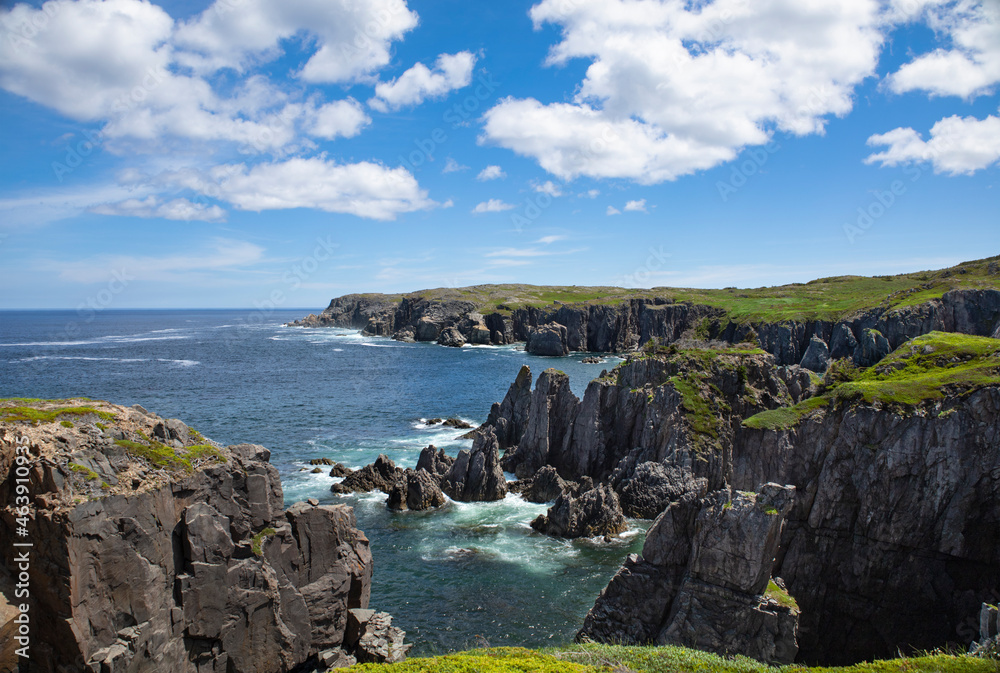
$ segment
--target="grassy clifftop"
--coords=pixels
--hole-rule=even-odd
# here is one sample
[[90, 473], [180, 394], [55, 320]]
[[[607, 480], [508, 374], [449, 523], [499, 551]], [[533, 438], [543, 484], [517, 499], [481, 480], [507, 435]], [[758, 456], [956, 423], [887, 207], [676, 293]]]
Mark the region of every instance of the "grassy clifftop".
[[957, 289], [1000, 289], [1000, 256], [968, 262], [946, 269], [877, 277], [845, 276], [818, 279], [810, 282], [751, 289], [701, 289], [658, 287], [650, 289], [630, 289], [615, 287], [506, 285], [483, 285], [461, 288], [439, 288], [398, 295], [358, 295], [369, 299], [378, 298], [384, 301], [398, 301], [404, 298], [438, 301], [468, 301], [476, 304], [483, 313], [508, 313], [517, 308], [534, 307], [550, 307], [554, 304], [610, 304], [636, 298], [665, 299], [674, 302], [690, 302], [722, 309], [734, 320], [773, 322], [816, 319], [835, 320], [868, 309], [876, 308], [891, 309], [917, 305], [942, 296], [946, 292]]
[[761, 429], [783, 429], [791, 427], [816, 410], [840, 404], [864, 403], [901, 408], [912, 408], [928, 402], [961, 396], [987, 386], [1000, 385], [1000, 340], [953, 333], [933, 332], [909, 341], [874, 367], [859, 370], [843, 363], [836, 363], [827, 375], [825, 391], [792, 407], [777, 409], [760, 413], [744, 421], [744, 426]]
[[866, 663], [840, 668], [813, 668], [798, 666], [773, 667], [742, 657], [727, 658], [681, 647], [634, 647], [587, 644], [561, 649], [533, 650], [510, 648], [476, 650], [429, 658], [414, 658], [398, 664], [365, 664], [342, 670], [370, 673], [694, 673], [997, 673], [1000, 669], [1000, 661], [974, 657], [939, 654]]

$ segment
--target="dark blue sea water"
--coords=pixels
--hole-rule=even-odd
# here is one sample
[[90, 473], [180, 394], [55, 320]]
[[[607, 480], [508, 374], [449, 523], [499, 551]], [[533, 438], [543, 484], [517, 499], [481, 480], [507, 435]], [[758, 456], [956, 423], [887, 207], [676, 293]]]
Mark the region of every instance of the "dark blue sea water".
[[547, 508], [512, 496], [498, 503], [451, 503], [442, 511], [391, 514], [385, 507], [381, 493], [339, 498], [328, 491], [334, 479], [302, 470], [311, 458], [328, 457], [358, 468], [384, 452], [405, 468], [414, 466], [420, 450], [431, 442], [453, 454], [472, 443], [457, 438], [460, 432], [426, 427], [422, 418], [457, 416], [475, 423], [484, 421], [492, 403], [502, 398], [523, 363], [536, 375], [553, 364], [569, 374], [574, 391], [581, 396], [588, 381], [615, 363], [582, 364], [582, 354], [560, 359], [533, 357], [514, 347], [466, 347], [458, 349], [364, 337], [350, 330], [288, 328], [281, 325], [309, 311], [107, 311], [85, 314], [69, 311], [0, 312], [0, 397], [60, 398], [78, 395], [129, 405], [138, 403], [164, 417], [177, 417], [222, 444], [249, 442], [267, 445], [282, 476], [287, 503], [313, 496], [323, 501], [354, 504], [360, 526], [370, 536], [375, 563], [372, 606], [391, 612], [419, 653], [441, 652], [479, 644], [539, 646], [569, 642], [595, 598], [627, 554], [640, 549], [645, 525], [636, 521], [631, 531], [614, 543], [554, 540], [534, 533], [527, 523]]

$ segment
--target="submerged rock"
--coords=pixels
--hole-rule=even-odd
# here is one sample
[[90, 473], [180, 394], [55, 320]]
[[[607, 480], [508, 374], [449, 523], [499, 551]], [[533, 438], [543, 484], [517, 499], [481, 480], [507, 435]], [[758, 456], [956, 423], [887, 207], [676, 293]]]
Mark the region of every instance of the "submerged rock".
[[541, 515], [531, 522], [532, 528], [546, 535], [569, 538], [608, 536], [618, 535], [627, 529], [627, 524], [619, 504], [618, 497], [611, 488], [601, 485], [577, 497], [565, 493], [559, 496], [546, 515]]

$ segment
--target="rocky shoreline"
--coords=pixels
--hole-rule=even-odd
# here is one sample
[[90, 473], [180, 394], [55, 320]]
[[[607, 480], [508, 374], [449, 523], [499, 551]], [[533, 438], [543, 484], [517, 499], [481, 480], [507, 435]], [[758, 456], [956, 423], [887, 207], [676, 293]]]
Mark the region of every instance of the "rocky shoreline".
[[[218, 446], [176, 419], [163, 419], [141, 408], [80, 399], [61, 401], [10, 400], [0, 403], [0, 486], [0, 537], [6, 544], [0, 571], [0, 591], [5, 607], [24, 603], [15, 599], [14, 582], [19, 572], [12, 543], [25, 527], [33, 544], [30, 568], [30, 670], [58, 673], [86, 671], [115, 673], [150, 669], [197, 673], [270, 673], [363, 662], [397, 661], [405, 657], [404, 633], [391, 625], [391, 616], [368, 609], [373, 565], [367, 537], [357, 528], [353, 509], [343, 505], [321, 506], [314, 499], [284, 509], [280, 479], [265, 447], [253, 445]], [[16, 640], [3, 640], [0, 663], [16, 663]], [[27, 488], [27, 505], [15, 506], [14, 495]]]

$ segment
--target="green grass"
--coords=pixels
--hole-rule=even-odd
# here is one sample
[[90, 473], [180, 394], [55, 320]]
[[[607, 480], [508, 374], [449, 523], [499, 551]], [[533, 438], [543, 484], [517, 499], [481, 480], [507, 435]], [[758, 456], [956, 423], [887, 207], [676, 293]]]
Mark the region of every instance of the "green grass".
[[142, 435], [143, 442], [128, 440], [115, 440], [116, 444], [126, 449], [131, 455], [144, 459], [154, 467], [176, 471], [182, 469], [188, 472], [192, 472], [194, 468], [194, 463], [199, 460], [209, 459], [219, 462], [224, 462], [224, 458], [217, 448], [209, 444], [197, 445], [181, 449], [175, 449]]
[[0, 407], [0, 421], [9, 422], [29, 422], [34, 424], [55, 422], [62, 416], [85, 416], [93, 414], [104, 420], [111, 420], [115, 418], [115, 413], [98, 410], [92, 407], [74, 406], [59, 407], [47, 410], [43, 410], [28, 406], [20, 406]]
[[648, 647], [583, 644], [568, 647], [533, 650], [518, 648], [497, 648], [467, 651], [429, 658], [412, 658], [397, 664], [362, 664], [343, 670], [353, 672], [382, 673], [694, 673], [999, 673], [1000, 665], [997, 661], [966, 656], [935, 654], [858, 664], [853, 666], [832, 668], [811, 668], [800, 666], [773, 667], [744, 657], [725, 657], [686, 648], [671, 646]]
[[799, 611], [799, 607], [796, 600], [789, 594], [772, 580], [770, 579], [765, 593], [766, 596], [775, 600], [781, 605], [792, 610]]
[[277, 531], [271, 527], [267, 527], [262, 530], [253, 537], [251, 541], [251, 547], [255, 556], [260, 557], [263, 555], [263, 545], [265, 540], [275, 535]]
[[[748, 289], [702, 289], [659, 287], [650, 289], [629, 289], [613, 287], [504, 285], [482, 285], [463, 288], [440, 288], [424, 290], [404, 295], [356, 295], [360, 298], [393, 303], [405, 298], [435, 301], [469, 301], [476, 305], [479, 312], [486, 314], [495, 312], [507, 315], [520, 308], [558, 308], [559, 304], [574, 305], [617, 304], [634, 298], [659, 299], [675, 303], [686, 302], [721, 309], [725, 314], [721, 322], [749, 323], [818, 320], [837, 320], [871, 308], [893, 310], [920, 304], [941, 297], [945, 292], [956, 289], [1000, 289], [1000, 275], [989, 274], [989, 265], [1000, 260], [1000, 256], [966, 263], [946, 269], [877, 277], [845, 276], [819, 279], [806, 283]], [[710, 321], [696, 327], [707, 334], [711, 329]]]
[[70, 421], [66, 420], [60, 421], [60, 423], [61, 427], [69, 428], [73, 428], [74, 424]]
[[88, 467], [86, 466], [74, 463], [69, 463], [68, 466], [72, 472], [82, 474], [87, 481], [92, 481], [100, 478], [100, 475]]
[[[822, 407], [861, 403], [882, 405], [907, 410], [931, 401], [956, 398], [987, 386], [1000, 385], [1000, 340], [954, 333], [933, 332], [907, 342], [875, 366], [864, 370], [846, 368], [839, 370], [836, 379], [830, 379], [828, 389], [819, 396], [804, 401], [795, 406], [763, 412], [743, 421], [743, 425], [750, 428], [776, 430], [791, 428], [811, 413]], [[938, 416], [947, 416], [943, 410]]]

